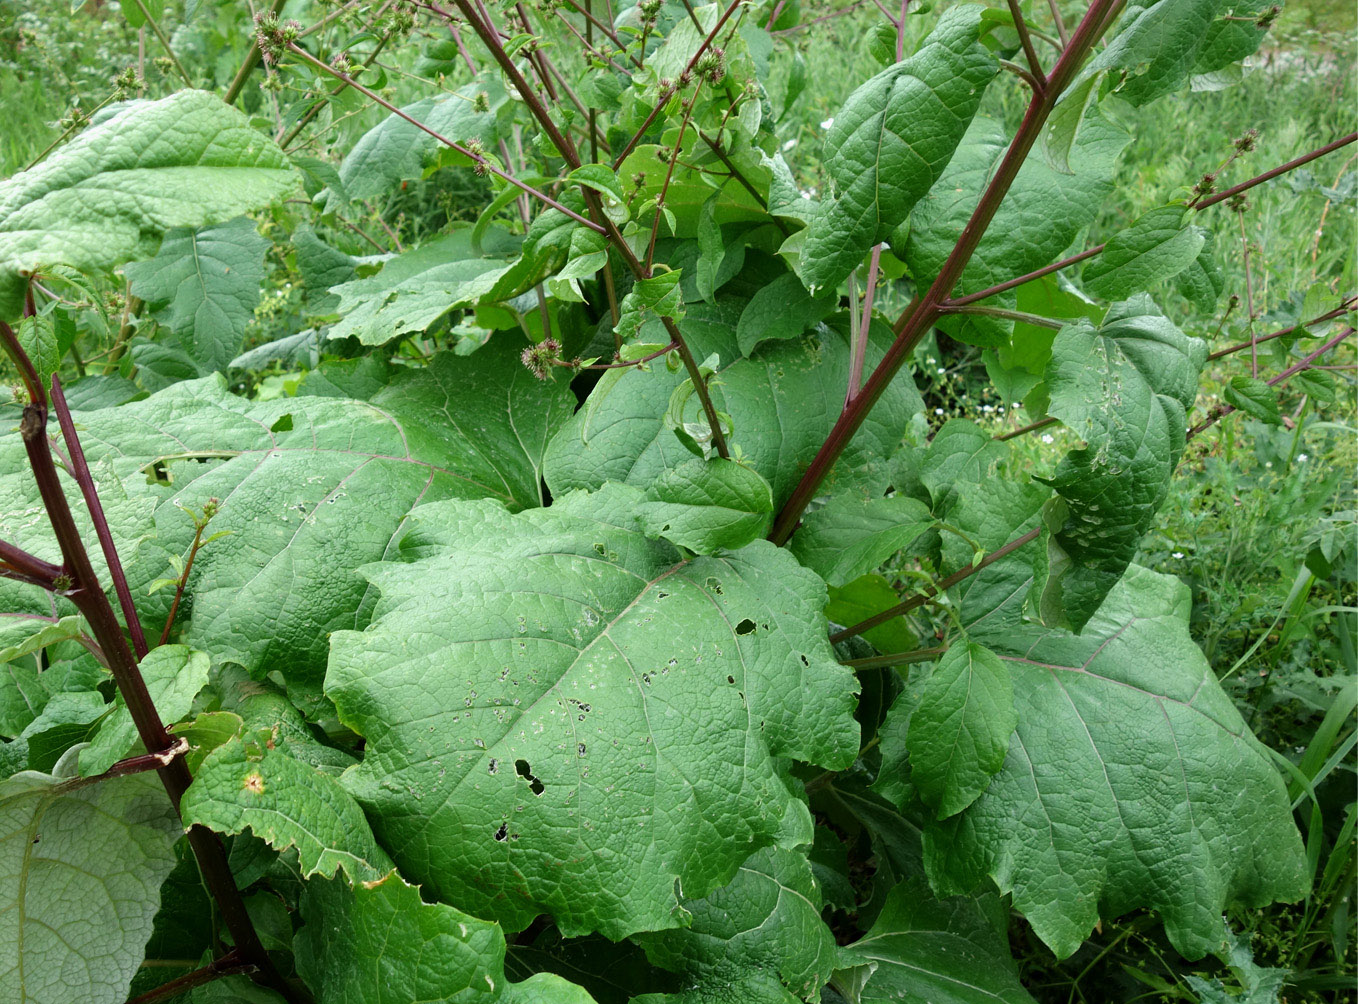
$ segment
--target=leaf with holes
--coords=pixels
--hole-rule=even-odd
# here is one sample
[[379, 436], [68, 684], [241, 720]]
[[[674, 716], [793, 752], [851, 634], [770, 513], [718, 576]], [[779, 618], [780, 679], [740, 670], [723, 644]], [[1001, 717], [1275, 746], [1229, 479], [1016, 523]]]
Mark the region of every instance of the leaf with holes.
[[646, 540], [631, 513], [632, 493], [605, 492], [559, 498], [551, 508], [512, 515], [496, 503], [441, 503], [416, 510], [399, 549], [417, 561], [370, 566], [365, 572], [381, 595], [368, 631], [336, 633], [325, 687], [345, 723], [368, 739], [364, 763], [344, 777], [404, 873], [441, 898], [520, 930], [539, 912], [550, 912], [566, 935], [598, 930], [610, 937], [683, 925], [686, 913], [674, 890], [700, 898], [731, 879], [750, 848], [775, 844], [802, 810], [773, 758], [788, 757], [845, 767], [856, 756], [858, 727], [850, 715], [857, 682], [834, 659], [825, 635], [823, 583], [763, 541], [726, 554], [683, 561], [670, 544]]

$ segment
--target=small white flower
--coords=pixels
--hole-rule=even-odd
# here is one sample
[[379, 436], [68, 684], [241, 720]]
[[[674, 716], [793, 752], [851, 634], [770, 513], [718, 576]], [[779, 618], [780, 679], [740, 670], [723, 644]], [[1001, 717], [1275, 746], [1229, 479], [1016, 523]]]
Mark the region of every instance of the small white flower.
[[1172, 555], [1175, 559], [1183, 559], [1185, 556], [1184, 552], [1179, 551], [1175, 551]]
[[1021, 407], [1021, 402], [1013, 402], [1012, 405], [1013, 408], [1017, 408]]
[[782, 151], [786, 152], [791, 150], [797, 146], [797, 139], [793, 138], [786, 141], [782, 146]]
[[1297, 462], [1306, 462], [1308, 459], [1308, 455], [1305, 453], [1301, 453], [1296, 457]]
[[946, 368], [942, 367], [937, 367], [937, 373], [941, 375], [946, 373]]
[[834, 118], [830, 117], [820, 123], [820, 128], [823, 130], [827, 130], [831, 128], [834, 122]]
[[1049, 444], [1053, 443], [1054, 441], [1053, 437], [1049, 434], [1044, 434], [1041, 438], [1042, 442]]
[[989, 414], [994, 412], [994, 407], [986, 405], [981, 408], [984, 414]]
[[1271, 461], [1264, 464], [1265, 468], [1271, 469], [1273, 465]]
[[935, 414], [940, 416], [944, 414], [944, 409], [938, 406], [935, 410]]

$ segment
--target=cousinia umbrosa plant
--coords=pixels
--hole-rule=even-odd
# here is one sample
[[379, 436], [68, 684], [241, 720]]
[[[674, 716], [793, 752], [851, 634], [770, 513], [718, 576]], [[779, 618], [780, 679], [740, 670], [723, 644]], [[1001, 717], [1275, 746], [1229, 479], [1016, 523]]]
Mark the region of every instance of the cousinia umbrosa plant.
[[[372, 3], [260, 10], [249, 51], [220, 95], [161, 23], [166, 12], [139, 0], [127, 15], [163, 45], [189, 90], [112, 104], [0, 188], [0, 334], [18, 373], [17, 429], [0, 437], [0, 759], [0, 997], [22, 1001], [561, 1002], [1028, 1001], [1005, 940], [1010, 909], [1060, 958], [1075, 953], [1101, 919], [1147, 908], [1186, 960], [1236, 951], [1222, 911], [1304, 897], [1311, 875], [1286, 783], [1189, 637], [1187, 588], [1133, 562], [1189, 440], [1235, 409], [1279, 421], [1277, 389], [1351, 337], [1352, 290], [1318, 283], [1285, 329], [1259, 332], [1254, 286], [1228, 291], [1216, 254], [1257, 185], [1354, 143], [1343, 135], [1254, 178], [1238, 170], [1248, 133], [1221, 166], [1095, 246], [1079, 250], [1113, 187], [1131, 108], [1223, 81], [1261, 44], [1279, 10], [1203, 0], [885, 7], [870, 46], [883, 68], [856, 87], [827, 127], [820, 201], [798, 189], [779, 124], [807, 80], [795, 63], [776, 104], [768, 86], [781, 46], [814, 20], [795, 3]], [[984, 350], [995, 383], [1021, 398], [1031, 423], [1001, 436], [960, 414], [929, 429], [909, 361], [933, 330]], [[374, 239], [353, 219], [440, 169], [478, 178], [472, 219]], [[241, 353], [271, 244], [245, 212], [262, 216], [303, 277], [303, 324], [276, 342]], [[1239, 352], [1251, 360], [1218, 407], [1191, 418], [1206, 360]], [[1016, 463], [1008, 440], [1046, 427], [1068, 429], [1070, 450], [1047, 470]], [[285, 393], [238, 395], [223, 374], [273, 365], [295, 373]], [[1190, 333], [1243, 302], [1250, 340], [1216, 349]], [[111, 372], [90, 377], [76, 343], [103, 337]], [[348, 143], [344, 117], [377, 106], [386, 117]], [[382, 253], [349, 254], [347, 227]], [[1027, 103], [1016, 124], [1002, 113], [1016, 91]], [[115, 268], [126, 285], [102, 321]], [[307, 137], [339, 146], [332, 164]]]

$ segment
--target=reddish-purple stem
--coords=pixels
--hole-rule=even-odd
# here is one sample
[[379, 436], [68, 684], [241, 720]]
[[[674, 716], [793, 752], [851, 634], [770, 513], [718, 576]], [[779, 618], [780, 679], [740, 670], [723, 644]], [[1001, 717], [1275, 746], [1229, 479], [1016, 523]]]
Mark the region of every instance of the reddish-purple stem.
[[143, 658], [149, 651], [122, 565], [68, 406], [58, 376], [53, 374], [51, 389], [52, 405], [69, 452], [69, 469], [79, 487], [93, 524], [97, 539], [103, 552], [118, 601], [138, 659]]

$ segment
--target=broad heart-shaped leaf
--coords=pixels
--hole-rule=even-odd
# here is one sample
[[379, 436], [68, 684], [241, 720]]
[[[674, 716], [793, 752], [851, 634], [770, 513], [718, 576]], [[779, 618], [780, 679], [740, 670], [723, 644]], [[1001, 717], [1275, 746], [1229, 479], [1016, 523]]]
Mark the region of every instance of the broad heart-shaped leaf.
[[131, 283], [131, 292], [154, 307], [167, 307], [167, 324], [189, 356], [197, 363], [203, 373], [224, 370], [240, 351], [245, 329], [258, 302], [264, 277], [263, 260], [270, 243], [258, 234], [252, 221], [242, 217], [224, 223], [196, 229], [182, 228], [167, 233], [156, 256], [149, 261], [129, 264], [123, 269]]
[[824, 584], [766, 541], [720, 556], [681, 561], [671, 544], [646, 540], [631, 513], [631, 492], [560, 497], [552, 507], [511, 515], [495, 502], [437, 503], [413, 512], [401, 551], [417, 561], [370, 566], [365, 571], [382, 595], [368, 631], [336, 633], [325, 687], [345, 723], [367, 738], [366, 759], [344, 777], [403, 871], [437, 897], [518, 930], [546, 911], [568, 937], [597, 930], [611, 938], [682, 925], [684, 914], [675, 889], [699, 898], [728, 881], [752, 849], [772, 844], [804, 810], [779, 772], [778, 756], [844, 768], [857, 754], [858, 727], [851, 714], [857, 682], [835, 659], [826, 639]]
[[834, 497], [823, 507], [805, 516], [790, 544], [790, 549], [800, 563], [818, 573], [830, 586], [841, 587], [875, 569], [896, 552], [907, 546], [934, 523], [927, 506], [915, 499], [899, 496], [866, 500], [851, 494]]
[[0, 317], [16, 318], [21, 311], [24, 281], [19, 273], [61, 263], [93, 273], [154, 250], [156, 239], [166, 230], [224, 220], [266, 205], [290, 192], [298, 184], [296, 175], [275, 143], [250, 127], [245, 116], [212, 93], [186, 89], [160, 101], [135, 101], [88, 129], [37, 166], [0, 184]]
[[[798, 340], [767, 344], [747, 359], [742, 358], [734, 330], [746, 301], [719, 296], [715, 305], [691, 303], [680, 326], [696, 358], [703, 360], [716, 352], [721, 363], [710, 385], [715, 408], [730, 415], [735, 429], [729, 439], [741, 447], [744, 461], [771, 483], [776, 508], [785, 502], [841, 412], [849, 371], [848, 335], [825, 324]], [[615, 382], [601, 383], [587, 403], [549, 444], [546, 460], [546, 480], [555, 496], [577, 488], [595, 489], [608, 481], [623, 481], [645, 489], [664, 471], [686, 462], [693, 455], [664, 423], [671, 392], [688, 376], [654, 365], [648, 371], [626, 370]], [[824, 484], [827, 492], [867, 491], [878, 494], [889, 483], [885, 458], [896, 451], [911, 415], [924, 407], [912, 383], [898, 379], [889, 387]], [[892, 340], [886, 325], [874, 325], [869, 345], [868, 366], [875, 364]], [[685, 406], [685, 421], [700, 421], [701, 405], [693, 395]], [[656, 335], [642, 340], [664, 344], [667, 338], [657, 325]]]
[[123, 1004], [144, 952], [160, 902], [160, 886], [177, 862], [172, 846], [181, 832], [172, 807], [154, 774], [135, 775], [90, 785], [62, 775], [75, 764], [70, 756], [57, 767], [57, 776], [27, 771], [0, 782], [0, 999], [18, 1004]]
[[1072, 954], [1099, 920], [1145, 906], [1160, 912], [1172, 944], [1189, 959], [1199, 958], [1219, 942], [1222, 911], [1232, 901], [1251, 907], [1301, 897], [1308, 888], [1304, 854], [1284, 786], [1266, 751], [1252, 735], [1188, 633], [1189, 590], [1176, 579], [1133, 566], [1111, 592], [1081, 636], [997, 617], [993, 634], [980, 619], [970, 633], [1010, 665], [1019, 720], [1004, 766], [981, 797], [956, 817], [925, 826], [926, 864], [934, 887], [944, 894], [969, 891], [988, 875], [1060, 958]]
[[1206, 241], [1202, 229], [1185, 225], [1189, 210], [1184, 205], [1168, 205], [1149, 211], [1109, 239], [1103, 251], [1086, 265], [1082, 274], [1083, 284], [1090, 294], [1112, 300], [1124, 299], [1144, 290], [1153, 284], [1179, 274], [1196, 260]]
[[1082, 320], [1065, 326], [1057, 334], [1046, 376], [1050, 396], [1049, 413], [1071, 428], [1086, 445], [1067, 454], [1051, 477], [1037, 479], [1054, 487], [1062, 499], [1050, 514], [1052, 554], [1041, 603], [1043, 621], [1055, 624], [1067, 622], [1079, 631], [1134, 556], [1140, 541], [1164, 498], [1185, 442], [1187, 411], [1196, 396], [1198, 374], [1207, 354], [1204, 342], [1184, 334], [1160, 313], [1147, 294], [1112, 306], [1100, 328]]
[[883, 71], [856, 89], [836, 116], [825, 140], [825, 167], [838, 189], [835, 201], [825, 204], [812, 222], [802, 252], [802, 278], [810, 288], [834, 287], [853, 270], [872, 246], [887, 239], [923, 195], [938, 181], [981, 102], [987, 84], [999, 69], [996, 59], [980, 42], [983, 6], [967, 4], [949, 8], [920, 48], [908, 58]]
[[[1070, 173], [1058, 172], [1040, 156], [1028, 157], [955, 287], [955, 294], [968, 294], [1034, 270], [1054, 261], [1097, 216], [1112, 189], [1112, 175], [1118, 156], [1131, 137], [1094, 107], [1089, 110], [1067, 156]], [[918, 281], [926, 284], [938, 274], [1010, 142], [1003, 128], [990, 118], [976, 117], [941, 178], [916, 206], [909, 220], [890, 239]], [[972, 323], [956, 330], [957, 336], [976, 344], [1005, 345], [1012, 322]], [[1011, 293], [986, 302], [1012, 306]]]
[[[129, 492], [153, 511], [156, 554], [147, 553], [130, 574], [144, 623], [163, 623], [173, 589], [143, 599], [147, 582], [171, 572], [169, 554], [186, 555], [193, 537], [192, 521], [175, 503], [198, 509], [212, 496], [222, 500], [209, 532], [229, 532], [200, 550], [188, 585], [193, 605], [176, 619], [183, 640], [220, 661], [240, 663], [258, 678], [276, 670], [286, 676], [292, 698], [307, 705], [318, 697], [331, 631], [366, 624], [368, 584], [354, 569], [386, 555], [405, 516], [416, 503], [444, 498], [496, 497], [516, 508], [541, 504], [540, 460], [548, 438], [566, 419], [574, 402], [564, 380], [538, 381], [519, 362], [513, 341], [496, 339], [470, 356], [439, 355], [426, 368], [382, 371], [387, 384], [367, 402], [309, 396], [254, 403], [228, 393], [220, 377], [181, 384], [128, 406], [78, 414], [84, 448], [92, 463], [111, 463]], [[12, 512], [21, 516], [7, 538], [41, 556], [57, 553], [23, 463], [17, 434], [0, 438], [0, 471], [0, 498], [13, 489], [16, 506], [0, 513], [0, 526]], [[159, 471], [171, 485], [145, 483]]]
[[[205, 653], [194, 651], [183, 645], [162, 645], [151, 651], [140, 662], [139, 667], [155, 707], [163, 722], [174, 723], [187, 715], [198, 692], [207, 684], [210, 661]], [[120, 692], [112, 713], [100, 726], [99, 731], [88, 746], [81, 750], [78, 759], [80, 772], [84, 777], [100, 774], [132, 751], [146, 752], [140, 745], [135, 726]]]
[[766, 534], [772, 520], [773, 502], [769, 483], [757, 473], [733, 461], [719, 458], [705, 460], [695, 458], [675, 469], [664, 472], [646, 491], [636, 510], [646, 534], [654, 538], [662, 537], [697, 553], [711, 553], [720, 549], [738, 549]]
[[[907, 743], [910, 756], [910, 779], [927, 805], [936, 810], [940, 819], [952, 816], [973, 802], [986, 788], [991, 777], [1001, 769], [1017, 722], [1009, 667], [983, 646], [967, 640], [953, 645], [923, 681], [916, 706], [910, 716]], [[885, 769], [888, 751], [883, 751]]]
[[[443, 147], [438, 140], [400, 116], [393, 114], [358, 139], [340, 165], [338, 173], [345, 195], [360, 200], [387, 195], [401, 180], [419, 178], [430, 158]], [[484, 76], [453, 93], [424, 99], [403, 107], [403, 112], [449, 139], [459, 143], [476, 137], [489, 149], [495, 146], [497, 114], [507, 98], [498, 74]], [[477, 111], [477, 95], [486, 94], [484, 110]]]
[[844, 950], [847, 971], [836, 975], [833, 986], [856, 994], [850, 998], [861, 1004], [885, 1004], [915, 1000], [939, 1004], [1035, 1004], [1019, 982], [1005, 939], [970, 898], [935, 899], [922, 881], [913, 878], [895, 887], [868, 934]]
[[763, 848], [744, 862], [731, 882], [703, 899], [684, 901], [693, 918], [688, 929], [635, 935], [653, 963], [681, 974], [686, 989], [676, 994], [648, 994], [633, 998], [633, 1004], [722, 1004], [738, 1000], [750, 1004], [787, 1004], [816, 999], [838, 963], [838, 950], [832, 933], [821, 918], [821, 894], [805, 855], [780, 848]]

